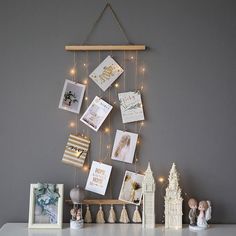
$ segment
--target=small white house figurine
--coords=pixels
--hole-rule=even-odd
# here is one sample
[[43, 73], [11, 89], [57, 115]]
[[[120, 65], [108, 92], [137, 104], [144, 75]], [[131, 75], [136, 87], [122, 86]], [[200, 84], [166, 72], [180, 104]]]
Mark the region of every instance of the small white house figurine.
[[150, 163], [148, 163], [148, 166], [146, 172], [145, 170], [145, 175], [142, 183], [143, 203], [142, 222], [142, 227], [145, 228], [155, 228], [155, 190], [156, 188], [152, 170], [151, 171]]
[[165, 204], [165, 228], [176, 229], [182, 228], [182, 214], [183, 216], [182, 209], [182, 203], [183, 199], [181, 196], [181, 190], [179, 186], [179, 175], [176, 169], [176, 166], [174, 162], [170, 171], [168, 181], [169, 179], [169, 184], [167, 188], [166, 187]]

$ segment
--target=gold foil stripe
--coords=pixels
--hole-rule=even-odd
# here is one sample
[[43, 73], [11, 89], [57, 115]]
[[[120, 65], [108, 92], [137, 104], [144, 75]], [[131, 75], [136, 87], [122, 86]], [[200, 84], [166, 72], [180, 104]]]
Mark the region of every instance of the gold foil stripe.
[[85, 160], [84, 158], [78, 158], [65, 154], [64, 154], [63, 158], [66, 159], [68, 159], [72, 161], [78, 162], [83, 164]]
[[90, 144], [90, 140], [85, 139], [81, 137], [69, 134], [71, 135], [69, 137], [73, 138], [82, 142]]
[[63, 161], [64, 163], [78, 167], [83, 167], [83, 164], [82, 164], [75, 162], [65, 159], [62, 159], [62, 163]]
[[88, 149], [89, 145], [89, 144], [79, 142], [70, 138], [69, 137], [68, 142], [74, 143], [75, 145], [79, 145], [83, 146], [83, 147]]
[[88, 148], [86, 148], [78, 144], [74, 144], [74, 143], [69, 142], [68, 141], [67, 146], [73, 146], [78, 148], [79, 149], [83, 150], [88, 151]]

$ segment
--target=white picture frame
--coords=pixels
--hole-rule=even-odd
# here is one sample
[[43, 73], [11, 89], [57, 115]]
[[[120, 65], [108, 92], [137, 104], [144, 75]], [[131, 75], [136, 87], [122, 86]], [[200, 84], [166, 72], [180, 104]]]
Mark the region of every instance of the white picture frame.
[[64, 110], [72, 112], [78, 114], [80, 113], [80, 110], [82, 103], [85, 91], [86, 86], [83, 84], [79, 83], [66, 79], [64, 83], [63, 89], [61, 95], [59, 104], [59, 108]]
[[39, 184], [31, 184], [30, 187], [30, 194], [29, 209], [28, 228], [33, 229], [43, 229], [43, 228], [47, 229], [51, 228], [52, 229], [58, 229], [62, 228], [63, 220], [63, 209], [64, 189], [64, 185], [62, 184], [56, 184], [55, 186], [57, 191], [59, 195], [59, 197], [57, 201], [57, 212], [56, 223], [41, 223], [35, 222], [35, 213], [36, 203], [35, 190], [38, 188]]
[[119, 200], [130, 203], [136, 205], [140, 205], [142, 200], [142, 194], [143, 196], [142, 189], [142, 182], [145, 176], [134, 172], [128, 171], [126, 171], [124, 176], [120, 192], [119, 196]]
[[123, 123], [129, 123], [139, 121], [141, 121], [145, 119], [144, 115], [143, 108], [140, 91], [131, 91], [129, 92], [119, 93], [118, 96], [119, 99], [121, 112], [122, 120]]
[[105, 195], [109, 180], [112, 169], [112, 166], [110, 165], [104, 164], [100, 162], [94, 161], [93, 160], [91, 167], [89, 175], [87, 181], [85, 189], [88, 191], [90, 191], [101, 195]]
[[100, 127], [105, 120], [109, 114], [113, 107], [102, 99], [97, 96], [96, 96], [85, 112], [80, 119], [81, 123], [82, 122], [88, 126], [92, 129], [97, 132]]
[[111, 159], [114, 160], [129, 163], [133, 163], [133, 161], [135, 153], [136, 146], [138, 138], [138, 134], [120, 130], [117, 130], [116, 133], [112, 151]]
[[106, 57], [97, 67], [89, 76], [104, 92], [109, 88], [112, 84], [123, 72], [124, 71], [116, 61], [110, 56], [110, 55]]

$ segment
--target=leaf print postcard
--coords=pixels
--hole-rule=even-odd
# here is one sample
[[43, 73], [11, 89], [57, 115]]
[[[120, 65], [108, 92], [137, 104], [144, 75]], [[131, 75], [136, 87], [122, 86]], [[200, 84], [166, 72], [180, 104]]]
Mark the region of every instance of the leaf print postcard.
[[141, 95], [139, 91], [135, 91], [137, 92], [128, 92], [120, 93], [118, 94], [120, 105], [121, 113], [122, 117], [122, 121], [123, 123], [127, 123], [144, 120], [144, 115], [141, 97]]

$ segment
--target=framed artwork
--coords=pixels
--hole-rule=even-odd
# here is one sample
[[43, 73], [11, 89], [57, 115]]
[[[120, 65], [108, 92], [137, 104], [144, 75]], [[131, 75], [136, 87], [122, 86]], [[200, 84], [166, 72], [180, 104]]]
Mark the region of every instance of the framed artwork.
[[67, 142], [62, 160], [63, 163], [77, 167], [83, 167], [88, 151], [90, 144], [90, 140], [87, 138], [77, 135], [70, 134]]
[[69, 111], [75, 113], [79, 114], [82, 102], [84, 95], [85, 89], [85, 85], [71, 81], [66, 79], [64, 85], [60, 100], [59, 107], [61, 109]]
[[97, 96], [96, 96], [85, 112], [82, 116], [80, 120], [92, 129], [96, 131], [98, 131], [98, 130], [112, 109], [113, 107], [109, 104]]
[[119, 200], [120, 200], [134, 204], [139, 205], [140, 205], [142, 197], [142, 184], [144, 176], [145, 175], [138, 174], [130, 171], [126, 171], [125, 174], [122, 185], [121, 190], [119, 196]]
[[45, 184], [40, 183], [36, 184], [30, 184], [30, 196], [29, 211], [29, 215], [28, 228], [62, 228], [63, 206], [63, 188], [64, 188], [63, 184]]
[[123, 123], [127, 123], [144, 120], [144, 115], [141, 97], [141, 95], [139, 91], [135, 91], [137, 92], [128, 92], [120, 93], [118, 94], [120, 105], [121, 113], [122, 117], [122, 121]]
[[134, 156], [137, 142], [138, 136], [138, 134], [124, 131], [118, 130], [117, 129], [114, 142], [111, 159], [128, 163], [132, 163], [133, 161]]
[[109, 180], [112, 168], [112, 166], [105, 164], [99, 162], [93, 161], [87, 181], [85, 189], [89, 191], [103, 195], [105, 195], [105, 194]]
[[106, 91], [111, 85], [123, 72], [123, 70], [119, 65], [111, 56], [107, 56], [103, 62], [88, 76], [104, 91]]

